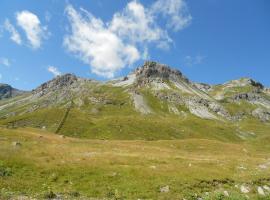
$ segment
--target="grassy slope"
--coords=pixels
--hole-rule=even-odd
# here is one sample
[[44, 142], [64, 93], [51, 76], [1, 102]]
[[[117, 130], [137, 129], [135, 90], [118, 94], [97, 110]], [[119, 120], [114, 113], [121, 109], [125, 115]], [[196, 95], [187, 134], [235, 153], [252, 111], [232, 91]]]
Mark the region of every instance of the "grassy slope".
[[[250, 143], [228, 143], [212, 140], [198, 139], [151, 141], [129, 141], [85, 140], [68, 138], [64, 139], [54, 134], [34, 129], [24, 129], [12, 130], [0, 129], [0, 172], [7, 171], [6, 175], [0, 177], [0, 198], [11, 196], [25, 195], [40, 198], [52, 191], [68, 198], [73, 198], [79, 193], [81, 197], [88, 198], [93, 197], [113, 199], [180, 199], [184, 197], [188, 199], [195, 199], [195, 194], [206, 198], [205, 192], [210, 192], [209, 199], [220, 199], [224, 190], [230, 191], [231, 199], [245, 199], [244, 195], [240, 195], [239, 189], [235, 188], [235, 185], [247, 184], [253, 189], [249, 195], [253, 200], [256, 196], [256, 187], [269, 184], [270, 169], [259, 170], [258, 165], [266, 163], [269, 156], [270, 150], [266, 145]], [[160, 193], [160, 187], [170, 186], [170, 193]], [[22, 147], [15, 147], [10, 144], [14, 141], [21, 141]]]
[[[222, 121], [204, 120], [191, 115], [184, 107], [179, 106], [180, 110], [185, 111], [186, 117], [168, 113], [168, 103], [157, 100], [148, 90], [141, 91], [147, 103], [155, 113], [150, 115], [142, 115], [134, 110], [132, 101], [125, 89], [103, 85], [91, 88], [91, 93], [85, 94], [83, 99], [74, 99], [74, 103], [83, 102], [82, 106], [73, 107], [61, 129], [60, 134], [85, 139], [63, 139], [56, 135], [40, 130], [44, 126], [47, 131], [55, 132], [66, 111], [65, 106], [41, 109], [35, 112], [0, 120], [0, 125], [14, 124], [19, 127], [24, 126], [36, 127], [40, 129], [0, 129], [0, 174], [4, 175], [0, 178], [0, 199], [11, 196], [24, 194], [41, 198], [50, 191], [57, 193], [62, 193], [69, 198], [74, 198], [79, 192], [82, 197], [94, 197], [116, 199], [180, 199], [184, 197], [188, 199], [197, 199], [193, 195], [205, 196], [205, 192], [211, 192], [209, 199], [218, 198], [224, 190], [228, 190], [231, 196], [235, 196], [235, 199], [244, 199], [244, 195], [239, 195], [239, 190], [233, 186], [248, 183], [252, 188], [251, 197], [256, 198], [256, 187], [269, 184], [270, 173], [269, 169], [262, 170], [257, 166], [268, 162], [270, 156], [269, 137], [270, 124], [264, 124], [250, 117], [236, 123]], [[252, 104], [232, 104], [225, 101], [224, 104], [231, 114], [253, 109]], [[89, 101], [89, 96], [105, 100], [102, 104], [96, 104]], [[171, 188], [169, 193], [160, 193], [159, 188], [167, 185]], [[10, 111], [26, 110], [27, 106], [10, 107]], [[15, 148], [10, 144], [14, 141], [21, 141], [23, 147]], [[246, 142], [239, 137], [240, 131], [246, 137]], [[103, 140], [86, 140], [86, 138]], [[1, 115], [6, 111], [0, 111]]]
[[[74, 106], [70, 111], [60, 131], [60, 134], [75, 137], [98, 139], [120, 139], [127, 140], [140, 139], [147, 140], [170, 139], [200, 138], [209, 139], [216, 139], [222, 141], [239, 141], [240, 139], [237, 134], [238, 128], [234, 123], [221, 121], [207, 120], [201, 119], [190, 114], [184, 106], [178, 105], [179, 110], [185, 112], [187, 116], [181, 116], [169, 113], [168, 108], [168, 103], [157, 99], [149, 90], [145, 90], [139, 91], [144, 95], [146, 102], [154, 112], [152, 115], [143, 115], [135, 111], [132, 101], [126, 90], [120, 87], [114, 87], [106, 85], [95, 85], [95, 87], [90, 85], [89, 88], [90, 93], [84, 95], [82, 99], [73, 99], [74, 102], [82, 102], [81, 106]], [[54, 132], [56, 131], [66, 112], [67, 108], [63, 107], [54, 107], [41, 109], [34, 112], [16, 116], [0, 120], [0, 125], [19, 126], [17, 127], [25, 126], [37, 128], [45, 128], [49, 131]], [[253, 106], [247, 103], [235, 104], [223, 102], [224, 106], [233, 114], [243, 111], [252, 110]], [[103, 99], [102, 103], [95, 104], [90, 101], [89, 96], [98, 100]], [[258, 126], [265, 130], [269, 127], [268, 124], [258, 123]], [[21, 107], [12, 107], [13, 111], [17, 111], [15, 110]]]

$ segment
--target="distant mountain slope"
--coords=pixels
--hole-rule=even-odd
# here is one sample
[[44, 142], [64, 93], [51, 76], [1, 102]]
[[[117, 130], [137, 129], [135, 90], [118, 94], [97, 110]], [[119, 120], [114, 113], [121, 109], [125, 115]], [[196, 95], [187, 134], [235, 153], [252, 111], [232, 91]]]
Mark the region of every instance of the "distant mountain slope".
[[0, 100], [9, 98], [14, 97], [23, 93], [25, 92], [20, 90], [10, 87], [12, 86], [5, 84], [1, 84], [0, 82]]
[[0, 124], [10, 127], [19, 127], [23, 126], [36, 127], [63, 134], [80, 137], [106, 139], [164, 139], [187, 138], [215, 138], [221, 140], [238, 141], [258, 137], [262, 137], [268, 132], [270, 124], [270, 92], [261, 84], [251, 79], [239, 79], [220, 85], [211, 85], [192, 82], [179, 71], [155, 62], [147, 62], [126, 77], [121, 78], [104, 83], [77, 77], [72, 74], [65, 74], [43, 84], [29, 93], [25, 93], [0, 102]]

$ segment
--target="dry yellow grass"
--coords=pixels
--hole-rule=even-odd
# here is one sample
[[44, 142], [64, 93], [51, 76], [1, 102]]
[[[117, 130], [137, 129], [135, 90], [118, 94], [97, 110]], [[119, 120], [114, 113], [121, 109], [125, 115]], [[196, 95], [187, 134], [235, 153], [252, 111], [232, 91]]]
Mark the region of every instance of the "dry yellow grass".
[[[134, 198], [157, 199], [180, 198], [197, 194], [204, 195], [206, 191], [214, 193], [220, 190], [229, 190], [236, 193], [240, 191], [234, 185], [246, 183], [255, 186], [254, 181], [258, 184], [265, 184], [266, 178], [270, 178], [270, 168], [263, 169], [259, 167], [269, 161], [270, 153], [261, 147], [260, 148], [248, 143], [227, 143], [213, 140], [199, 139], [150, 141], [89, 140], [65, 137], [39, 130], [26, 128], [14, 130], [0, 129], [0, 157], [2, 164], [11, 169], [12, 175], [0, 179], [0, 186], [2, 190], [2, 195], [8, 195], [8, 191], [13, 191], [16, 195], [25, 194], [39, 197], [45, 193], [52, 190], [56, 193], [68, 195], [75, 191], [86, 197], [111, 198], [136, 199]], [[170, 185], [170, 193], [160, 193], [160, 187]], [[16, 147], [11, 144], [15, 141], [21, 142], [22, 146]], [[249, 194], [256, 196], [256, 189]], [[214, 181], [218, 181], [218, 186]]]

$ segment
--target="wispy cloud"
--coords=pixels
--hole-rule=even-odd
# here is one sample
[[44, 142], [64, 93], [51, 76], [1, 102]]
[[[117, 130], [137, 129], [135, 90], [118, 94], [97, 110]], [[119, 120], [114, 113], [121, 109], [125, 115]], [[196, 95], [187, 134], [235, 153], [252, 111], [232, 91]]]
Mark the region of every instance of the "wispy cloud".
[[51, 13], [48, 11], [46, 11], [45, 16], [45, 18], [46, 22], [50, 22], [50, 21], [52, 17]]
[[9, 67], [10, 66], [10, 62], [8, 58], [0, 58], [0, 65], [5, 65], [3, 66]]
[[10, 33], [11, 34], [10, 39], [19, 45], [23, 44], [22, 43], [21, 37], [17, 30], [16, 29], [10, 22], [7, 18], [4, 23], [4, 29]]
[[[110, 78], [114, 76], [117, 72], [125, 67], [133, 64], [137, 61], [149, 57], [148, 47], [150, 44], [163, 49], [168, 49], [173, 41], [167, 32], [171, 29], [177, 31], [186, 26], [191, 19], [190, 15], [188, 15], [186, 7], [182, 0], [169, 0], [177, 7], [173, 9], [168, 6], [170, 6], [167, 1], [159, 0], [154, 4], [148, 8], [144, 7], [139, 1], [133, 0], [127, 4], [123, 11], [115, 13], [109, 22], [105, 22], [91, 14], [91, 13], [81, 8], [80, 11], [76, 10], [70, 3], [66, 8], [66, 13], [70, 22], [71, 29], [69, 34], [64, 37], [64, 45], [68, 50], [76, 55], [80, 59], [91, 67], [91, 71], [95, 74]], [[162, 17], [168, 17], [166, 28], [162, 27], [158, 22], [157, 18]], [[178, 23], [169, 24], [174, 20], [178, 22]], [[162, 5], [166, 8], [161, 9]]]
[[161, 15], [166, 19], [166, 23], [168, 28], [172, 28], [174, 31], [178, 31], [184, 28], [190, 24], [192, 20], [192, 16], [190, 14], [188, 10], [188, 8], [184, 0], [158, 0], [152, 5], [151, 10], [151, 12], [155, 15]]
[[55, 76], [57, 76], [61, 75], [61, 73], [58, 69], [57, 67], [52, 66], [48, 66], [47, 70], [49, 70], [47, 71], [51, 73]]
[[25, 31], [26, 35], [27, 38], [31, 46], [35, 49], [40, 48], [43, 39], [45, 39], [48, 35], [47, 27], [41, 25], [41, 23], [37, 15], [26, 10], [19, 12], [16, 15], [17, 24]]
[[196, 55], [198, 56], [185, 56], [184, 61], [187, 66], [191, 66], [200, 64], [204, 61], [206, 57], [201, 55]]

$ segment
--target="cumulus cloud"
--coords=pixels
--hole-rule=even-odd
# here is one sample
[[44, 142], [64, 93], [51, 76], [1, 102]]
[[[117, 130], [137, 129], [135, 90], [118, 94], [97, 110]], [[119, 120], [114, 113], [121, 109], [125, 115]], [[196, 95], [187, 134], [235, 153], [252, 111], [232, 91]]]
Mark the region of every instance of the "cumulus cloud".
[[10, 66], [10, 62], [9, 59], [5, 58], [0, 58], [0, 64], [5, 66], [8, 67]]
[[40, 47], [42, 43], [42, 40], [46, 38], [48, 34], [47, 32], [47, 28], [45, 26], [41, 26], [41, 23], [39, 19], [35, 14], [30, 12], [26, 10], [19, 12], [16, 15], [17, 24], [25, 31], [26, 35], [26, 36], [32, 47], [32, 48], [36, 49]]
[[8, 19], [6, 19], [4, 23], [4, 29], [10, 33], [11, 34], [10, 39], [16, 43], [20, 45], [22, 44], [21, 36], [20, 35], [13, 25], [12, 25]]
[[52, 66], [48, 66], [47, 70], [49, 70], [47, 71], [51, 73], [55, 76], [57, 76], [61, 75], [61, 73], [58, 69], [57, 67]]
[[72, 33], [64, 38], [64, 44], [68, 49], [68, 50], [77, 54], [85, 63], [89, 64], [92, 68], [92, 72], [99, 75], [110, 78], [113, 77], [115, 72], [123, 68], [127, 64], [131, 64], [139, 59], [139, 52], [137, 48], [133, 45], [129, 44], [125, 44], [116, 34], [108, 29], [101, 19], [96, 18], [91, 14], [87, 12], [87, 16], [84, 16], [78, 12], [70, 5], [66, 9], [67, 14], [71, 23]]
[[[182, 16], [183, 6], [179, 5], [176, 9], [172, 11], [169, 9], [162, 10], [157, 6], [163, 3], [168, 7], [168, 2], [159, 0], [159, 4], [154, 4], [148, 8], [144, 7], [139, 1], [133, 0], [127, 4], [123, 11], [115, 13], [110, 21], [106, 22], [96, 17], [89, 12], [81, 8], [80, 11], [76, 10], [71, 4], [67, 5], [66, 9], [66, 13], [70, 23], [70, 33], [64, 37], [64, 45], [70, 52], [75, 53], [77, 57], [90, 66], [93, 73], [109, 78], [114, 77], [117, 72], [125, 67], [133, 64], [140, 59], [145, 59], [149, 57], [148, 47], [150, 44], [154, 45], [158, 48], [164, 49], [168, 49], [171, 43], [173, 42], [168, 33], [168, 29], [172, 28], [176, 30], [180, 30], [178, 24], [174, 23], [166, 28], [161, 27], [157, 22], [158, 17], [167, 15], [176, 20], [176, 16], [183, 21], [184, 15]], [[174, 0], [177, 2], [180, 0]]]
[[119, 12], [114, 15], [112, 20], [109, 25], [109, 29], [123, 39], [131, 42], [132, 43], [155, 42], [161, 43], [161, 41], [166, 42], [170, 42], [171, 40], [168, 35], [166, 31], [160, 28], [155, 22], [154, 16], [152, 15], [150, 11], [141, 4], [136, 1], [132, 1], [126, 7], [123, 12]]

